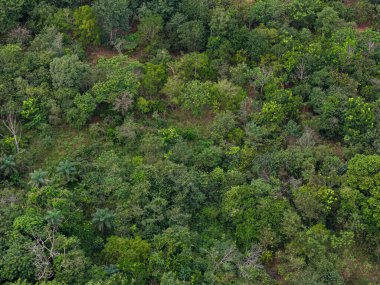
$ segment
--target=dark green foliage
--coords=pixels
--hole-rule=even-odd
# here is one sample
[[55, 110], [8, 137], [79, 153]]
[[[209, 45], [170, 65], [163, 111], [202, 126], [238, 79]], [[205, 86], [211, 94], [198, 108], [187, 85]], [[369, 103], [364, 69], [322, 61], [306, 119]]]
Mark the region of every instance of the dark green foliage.
[[108, 209], [96, 209], [96, 211], [93, 217], [92, 221], [97, 228], [101, 233], [105, 233], [106, 231], [111, 230], [114, 224], [114, 216], [113, 212]]
[[108, 36], [108, 42], [113, 45], [118, 32], [124, 32], [129, 30], [129, 18], [132, 13], [129, 7], [130, 1], [126, 0], [116, 0], [118, 1], [110, 0], [97, 0], [93, 5], [93, 9], [99, 23], [101, 27], [103, 32]]
[[0, 1], [0, 29], [2, 34], [7, 32], [9, 30], [17, 25], [19, 20], [22, 18], [22, 13], [24, 9], [24, 5], [26, 4], [24, 0], [13, 0], [9, 1], [5, 0]]
[[380, 87], [379, 83], [380, 49], [380, 3], [376, 0], [329, 1], [321, 0], [179, 0], [27, 0], [0, 0], [0, 284], [80, 285], [152, 284], [291, 285], [371, 285], [380, 284]]
[[78, 40], [83, 46], [87, 46], [91, 44], [100, 44], [100, 34], [98, 26], [97, 20], [91, 7], [86, 5], [80, 7], [74, 11], [74, 33]]

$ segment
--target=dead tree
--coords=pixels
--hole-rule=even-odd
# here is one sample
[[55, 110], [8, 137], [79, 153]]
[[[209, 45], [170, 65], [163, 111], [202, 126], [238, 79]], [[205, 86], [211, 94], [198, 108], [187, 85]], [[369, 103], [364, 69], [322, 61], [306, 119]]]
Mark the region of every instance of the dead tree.
[[273, 70], [272, 67], [268, 67], [265, 66], [258, 68], [255, 69], [255, 73], [253, 77], [254, 83], [255, 86], [260, 88], [260, 96], [264, 95], [263, 94], [263, 90], [265, 85], [269, 80], [273, 74]]
[[256, 244], [254, 244], [251, 248], [251, 249], [247, 254], [245, 259], [241, 261], [238, 265], [239, 270], [240, 274], [243, 278], [247, 278], [251, 269], [262, 269], [263, 267], [261, 263], [260, 264], [260, 260], [262, 253], [262, 249]]
[[7, 113], [7, 114], [2, 120], [2, 122], [5, 127], [10, 133], [12, 137], [16, 150], [17, 153], [20, 152], [20, 143], [22, 135], [22, 127], [20, 123], [18, 122], [16, 114], [13, 110]]
[[31, 251], [35, 255], [34, 264], [36, 268], [37, 273], [36, 278], [39, 282], [50, 279], [54, 276], [54, 272], [53, 265], [54, 258], [60, 254], [56, 249], [55, 241], [56, 243], [56, 237], [57, 227], [52, 227], [47, 230], [47, 236], [43, 238], [39, 236], [34, 236], [35, 243]]
[[306, 74], [306, 61], [304, 57], [303, 56], [300, 60], [299, 64], [297, 65], [296, 72], [296, 77], [301, 81], [302, 81], [307, 77]]

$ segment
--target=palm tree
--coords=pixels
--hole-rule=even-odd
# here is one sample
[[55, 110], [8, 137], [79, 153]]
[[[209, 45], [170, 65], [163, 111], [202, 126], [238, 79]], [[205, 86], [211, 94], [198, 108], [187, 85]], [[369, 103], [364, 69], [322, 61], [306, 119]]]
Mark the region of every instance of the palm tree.
[[4, 177], [9, 177], [13, 175], [18, 173], [15, 159], [13, 155], [9, 155], [2, 158], [1, 157], [0, 164], [0, 174], [2, 173]]
[[40, 168], [39, 170], [35, 170], [35, 171], [29, 174], [30, 178], [30, 182], [29, 183], [34, 187], [41, 187], [48, 184], [49, 182], [48, 177], [47, 179], [48, 174], [46, 171], [42, 171]]
[[113, 227], [114, 223], [114, 220], [115, 216], [113, 212], [107, 208], [103, 209], [96, 209], [96, 211], [94, 215], [93, 216], [92, 222], [96, 225], [99, 231], [103, 234], [108, 230], [109, 230]]
[[45, 219], [52, 228], [56, 229], [62, 224], [63, 220], [63, 214], [58, 210], [51, 210], [53, 211], [48, 211], [46, 217], [45, 215]]
[[57, 168], [57, 171], [60, 176], [64, 178], [66, 182], [73, 182], [77, 180], [77, 176], [78, 172], [76, 168], [76, 164], [68, 160], [65, 160], [60, 162]]

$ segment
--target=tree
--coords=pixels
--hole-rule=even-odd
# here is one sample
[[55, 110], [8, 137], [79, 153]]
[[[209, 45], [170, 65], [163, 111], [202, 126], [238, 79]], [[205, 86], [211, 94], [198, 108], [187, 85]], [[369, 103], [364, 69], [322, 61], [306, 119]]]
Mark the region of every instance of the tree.
[[180, 102], [184, 109], [190, 110], [195, 114], [200, 115], [206, 107], [211, 107], [213, 102], [212, 97], [213, 97], [212, 90], [213, 84], [209, 81], [205, 82], [201, 82], [197, 80], [193, 80], [186, 84], [185, 85], [181, 93]]
[[68, 32], [72, 31], [73, 27], [74, 18], [73, 17], [73, 10], [69, 8], [61, 8], [63, 9], [58, 9], [53, 15], [49, 15], [48, 22], [52, 26], [56, 27], [59, 31], [68, 33]]
[[212, 2], [207, 0], [196, 0], [195, 2], [192, 0], [182, 0], [180, 3], [179, 7], [179, 11], [189, 18], [190, 20], [194, 20], [201, 21], [205, 23], [208, 22], [210, 14], [210, 8], [212, 4]]
[[216, 110], [225, 110], [236, 111], [240, 107], [240, 103], [245, 99], [246, 95], [245, 91], [239, 86], [234, 85], [234, 84], [227, 80], [224, 79], [219, 81], [214, 85], [213, 90], [214, 95], [210, 103], [214, 108]]
[[317, 13], [317, 18], [315, 24], [317, 29], [318, 29], [324, 34], [327, 36], [331, 35], [331, 34], [334, 30], [338, 29], [342, 22], [337, 12], [332, 8], [328, 6], [321, 11], [322, 12]]
[[210, 65], [210, 60], [206, 53], [192, 52], [194, 53], [189, 53], [183, 56], [180, 60], [175, 62], [169, 66], [170, 71], [172, 72], [174, 76], [177, 76], [186, 81], [195, 80], [206, 80], [211, 78], [213, 74], [213, 71]]
[[247, 41], [244, 43], [251, 59], [258, 62], [261, 57], [271, 52], [271, 46], [277, 41], [278, 35], [278, 31], [273, 28], [269, 28], [261, 26], [249, 32]]
[[105, 209], [96, 209], [96, 211], [93, 216], [92, 222], [102, 234], [105, 234], [107, 231], [112, 229], [114, 225], [114, 222], [115, 216], [113, 212], [107, 208], [103, 208]]
[[32, 245], [29, 239], [18, 233], [14, 233], [13, 235], [9, 237], [6, 241], [2, 240], [2, 244], [6, 247], [2, 250], [2, 254], [0, 258], [0, 280], [3, 282], [11, 282], [20, 278], [26, 280], [33, 280], [35, 276], [34, 263], [33, 265], [34, 258], [33, 254], [30, 249]]
[[375, 127], [375, 115], [371, 104], [366, 102], [360, 97], [355, 98], [349, 98], [348, 101], [344, 116], [344, 124], [343, 128], [346, 135], [345, 140], [353, 142], [359, 140], [361, 136], [370, 131]]
[[100, 34], [97, 22], [92, 7], [85, 5], [80, 7], [74, 11], [74, 34], [78, 39], [79, 42], [84, 46], [92, 45], [96, 45], [100, 43]]
[[283, 19], [285, 15], [287, 6], [280, 0], [266, 0], [264, 1], [256, 1], [250, 5], [248, 13], [249, 19], [249, 26], [251, 27], [254, 25], [264, 24], [266, 25], [270, 24], [274, 25], [279, 22]]
[[129, 31], [129, 18], [131, 17], [132, 13], [129, 7], [130, 1], [128, 0], [96, 0], [93, 5], [93, 10], [98, 20], [100, 26], [105, 33], [108, 34], [108, 41], [111, 45], [115, 44], [115, 37], [118, 31], [125, 32]]
[[222, 8], [219, 7], [212, 10], [210, 22], [210, 28], [211, 36], [227, 36], [228, 34], [228, 29], [230, 24], [232, 20], [232, 16], [229, 12]]
[[211, 137], [218, 141], [220, 140], [227, 139], [234, 129], [237, 127], [237, 123], [236, 118], [232, 112], [228, 111], [226, 112], [222, 112], [217, 114], [214, 119], [210, 129], [211, 129]]
[[187, 17], [184, 14], [180, 13], [175, 13], [171, 18], [166, 24], [165, 26], [165, 30], [168, 35], [168, 40], [170, 44], [172, 50], [179, 50], [181, 49], [181, 45], [178, 40], [179, 39], [178, 28], [182, 24], [187, 21]]
[[51, 210], [53, 211], [48, 211], [46, 217], [45, 215], [45, 220], [47, 221], [49, 226], [56, 230], [62, 223], [64, 218], [61, 212], [62, 211], [56, 210]]
[[97, 106], [96, 101], [96, 99], [88, 92], [87, 92], [83, 94], [77, 94], [74, 99], [74, 107], [73, 107], [67, 111], [67, 115], [66, 118], [69, 123], [74, 126], [78, 128], [83, 127], [92, 115]]
[[78, 172], [76, 166], [76, 164], [68, 160], [65, 160], [60, 162], [57, 168], [57, 171], [59, 175], [60, 176], [67, 182], [75, 182], [77, 179]]
[[259, 88], [260, 92], [260, 97], [261, 95], [262, 97], [265, 84], [272, 78], [273, 74], [273, 69], [270, 67], [262, 66], [264, 67], [258, 67], [252, 70], [253, 83], [256, 88]]
[[38, 170], [36, 170], [29, 174], [30, 178], [30, 182], [31, 186], [36, 187], [38, 188], [46, 185], [50, 182], [48, 178], [48, 172], [47, 172], [40, 169]]
[[156, 14], [147, 14], [149, 15], [144, 15], [140, 20], [137, 33], [139, 41], [140, 46], [145, 46], [152, 45], [156, 44], [159, 40], [160, 38], [159, 36], [163, 29], [163, 20], [161, 16]]
[[318, 0], [314, 1], [315, 0], [292, 0], [288, 6], [287, 5], [289, 15], [291, 20], [292, 24], [298, 28], [306, 27], [308, 28], [312, 27], [312, 24], [317, 16], [317, 14], [320, 10], [322, 5], [322, 1]]
[[63, 88], [72, 88], [79, 89], [83, 81], [85, 74], [89, 67], [88, 65], [80, 61], [77, 55], [66, 55], [59, 58], [54, 58], [50, 65], [50, 71], [53, 83], [53, 85], [56, 89]]
[[177, 277], [181, 276], [183, 281], [190, 279], [191, 270], [194, 265], [194, 261], [192, 249], [192, 243], [194, 239], [193, 234], [187, 227], [175, 226], [176, 227], [171, 227], [165, 230], [160, 234], [155, 236], [153, 240], [152, 247], [154, 251], [149, 259], [150, 267], [153, 276], [160, 276], [165, 272], [172, 271], [176, 273]]
[[322, 218], [326, 218], [337, 205], [337, 195], [334, 190], [326, 187], [318, 187], [320, 188], [305, 185], [293, 191], [293, 200], [297, 208], [302, 214], [304, 218], [310, 221], [314, 221], [323, 222]]
[[150, 95], [157, 95], [157, 94], [162, 88], [166, 82], [167, 78], [167, 72], [165, 66], [162, 64], [158, 64], [158, 65], [150, 63], [147, 63], [144, 67], [144, 73], [142, 81], [142, 88], [143, 86], [145, 92]]
[[112, 264], [116, 264], [118, 268], [130, 276], [131, 280], [136, 280], [136, 282], [141, 283], [145, 282], [147, 275], [147, 269], [145, 265], [147, 263], [151, 248], [149, 243], [137, 236], [137, 237], [129, 239], [115, 236], [111, 236], [108, 240], [102, 252], [105, 262]]
[[235, 186], [228, 190], [224, 195], [223, 208], [227, 215], [233, 223], [237, 242], [240, 248], [247, 249], [251, 246], [253, 242], [261, 242], [265, 247], [278, 245], [282, 234], [281, 224], [285, 210], [289, 208], [288, 202], [283, 199], [279, 199], [271, 195], [276, 191], [276, 187], [269, 184], [260, 179], [255, 181], [250, 185]]
[[105, 103], [114, 104], [116, 99], [120, 98], [125, 95], [132, 100], [135, 95], [137, 95], [140, 87], [140, 82], [135, 74], [140, 71], [141, 65], [140, 63], [133, 61], [129, 61], [128, 57], [124, 56], [117, 56], [110, 59], [102, 58], [98, 63], [97, 67], [102, 75], [102, 80], [100, 80], [92, 87], [91, 92], [94, 95], [96, 103]]
[[[358, 154], [348, 162], [345, 187], [341, 190], [342, 204], [340, 211], [340, 218], [342, 222], [356, 232], [358, 236], [363, 230], [368, 233], [369, 233], [371, 238], [379, 234], [380, 222], [380, 199], [379, 195], [380, 191], [380, 155], [362, 155]], [[378, 241], [378, 237], [374, 239]]]
[[178, 27], [178, 32], [179, 42], [184, 49], [191, 52], [194, 51], [200, 51], [205, 48], [206, 40], [206, 32], [203, 23], [200, 21], [196, 20], [194, 21], [189, 21], [182, 24]]
[[0, 33], [5, 33], [12, 28], [17, 25], [17, 24], [20, 18], [21, 20], [23, 9], [24, 9], [25, 1], [23, 0], [1, 0], [0, 3]]
[[0, 159], [0, 173], [5, 177], [9, 177], [13, 175], [18, 173], [17, 166], [15, 159], [16, 158], [12, 155], [8, 155], [10, 156], [5, 156]]
[[2, 122], [4, 126], [9, 132], [10, 133], [17, 153], [20, 152], [20, 144], [22, 136], [22, 126], [18, 121], [15, 111], [9, 111], [6, 115], [2, 120]]

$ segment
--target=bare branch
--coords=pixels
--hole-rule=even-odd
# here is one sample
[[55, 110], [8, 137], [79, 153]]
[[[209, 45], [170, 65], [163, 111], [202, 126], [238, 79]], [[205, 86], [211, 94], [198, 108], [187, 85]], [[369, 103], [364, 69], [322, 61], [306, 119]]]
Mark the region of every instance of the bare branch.
[[19, 151], [20, 153], [20, 143], [22, 136], [22, 127], [20, 123], [18, 122], [17, 117], [14, 111], [11, 111], [7, 113], [7, 114], [2, 120], [2, 122], [6, 129], [10, 132], [13, 139], [17, 154]]

